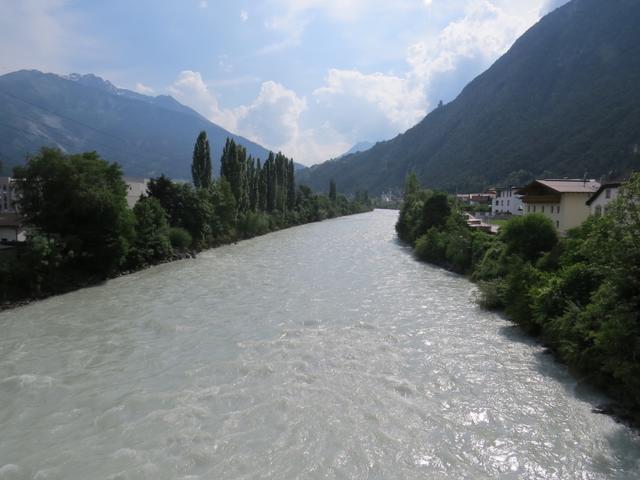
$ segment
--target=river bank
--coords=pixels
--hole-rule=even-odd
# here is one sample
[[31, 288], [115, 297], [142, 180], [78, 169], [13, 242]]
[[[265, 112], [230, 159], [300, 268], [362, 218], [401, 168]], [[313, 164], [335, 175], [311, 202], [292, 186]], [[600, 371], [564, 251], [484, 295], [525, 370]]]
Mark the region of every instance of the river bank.
[[588, 478], [592, 480], [636, 480], [640, 471], [640, 438], [631, 430], [591, 410], [604, 401], [602, 395], [581, 386], [535, 342], [498, 314], [483, 311], [473, 302], [475, 287], [461, 277], [416, 261], [396, 239], [393, 229], [397, 212], [377, 211], [305, 225], [206, 251], [193, 260], [162, 265], [0, 315], [0, 458], [23, 477], [74, 480], [90, 478], [268, 478], [397, 478], [402, 479], [519, 478]]
[[614, 414], [617, 418], [636, 427], [640, 425], [640, 360], [637, 355], [640, 319], [640, 249], [637, 241], [640, 230], [640, 215], [637, 199], [640, 195], [640, 175], [636, 175], [621, 188], [621, 195], [611, 206], [608, 215], [592, 217], [580, 227], [560, 238], [549, 218], [535, 214], [516, 217], [503, 225], [500, 235], [492, 236], [469, 229], [464, 221], [462, 206], [445, 194], [422, 190], [415, 184], [408, 191], [396, 228], [401, 239], [411, 246], [419, 259], [465, 275], [477, 284], [479, 291], [479, 303], [486, 309], [501, 312], [552, 351], [556, 359], [569, 366], [582, 383], [595, 386], [612, 397], [613, 402], [596, 407], [597, 412]]
[[[184, 251], [174, 251], [170, 257], [159, 259], [154, 262], [147, 263], [140, 265], [136, 268], [119, 271], [107, 277], [86, 277], [76, 283], [68, 284], [57, 290], [45, 292], [36, 297], [28, 298], [22, 298], [14, 300], [0, 302], [0, 312], [11, 310], [29, 305], [35, 302], [41, 301], [54, 296], [63, 295], [80, 289], [98, 286], [110, 280], [145, 270], [157, 266], [183, 260], [194, 259], [201, 253], [227, 245], [234, 244], [261, 236], [296, 227], [301, 225], [291, 225], [291, 226], [269, 231], [258, 235], [237, 239], [230, 239], [225, 242], [220, 242], [212, 246], [198, 250], [193, 249]], [[353, 213], [344, 216], [355, 215], [372, 210], [366, 209], [361, 212]]]

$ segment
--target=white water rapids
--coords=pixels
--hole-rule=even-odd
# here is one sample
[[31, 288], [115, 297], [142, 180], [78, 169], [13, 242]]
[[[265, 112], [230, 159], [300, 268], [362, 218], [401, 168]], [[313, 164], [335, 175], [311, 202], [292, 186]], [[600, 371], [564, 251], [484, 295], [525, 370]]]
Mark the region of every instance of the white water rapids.
[[640, 436], [591, 409], [605, 400], [581, 386], [537, 344], [499, 316], [482, 311], [473, 303], [474, 286], [465, 279], [418, 262], [396, 240], [393, 228], [398, 212], [377, 212], [299, 227], [203, 253], [196, 259], [160, 266], [90, 288], [0, 314], [0, 479], [495, 479], [640, 479]]

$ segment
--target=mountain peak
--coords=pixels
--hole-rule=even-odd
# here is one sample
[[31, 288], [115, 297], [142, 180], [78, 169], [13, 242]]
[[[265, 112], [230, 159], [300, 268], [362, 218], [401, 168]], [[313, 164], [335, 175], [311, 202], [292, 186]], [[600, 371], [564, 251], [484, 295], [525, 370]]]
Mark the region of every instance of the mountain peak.
[[105, 80], [100, 77], [90, 73], [88, 74], [71, 73], [71, 74], [61, 77], [70, 80], [82, 85], [90, 87], [99, 89], [114, 94], [119, 94], [120, 90], [107, 80]]

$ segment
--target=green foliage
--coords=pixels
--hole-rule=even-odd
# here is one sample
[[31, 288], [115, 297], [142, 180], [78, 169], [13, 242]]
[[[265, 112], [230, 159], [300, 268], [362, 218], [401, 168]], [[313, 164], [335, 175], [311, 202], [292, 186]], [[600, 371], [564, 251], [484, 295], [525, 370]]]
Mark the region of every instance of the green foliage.
[[191, 168], [193, 183], [196, 188], [207, 188], [211, 185], [212, 179], [212, 168], [209, 141], [208, 143], [206, 131], [201, 131], [197, 138], [194, 148]]
[[512, 218], [501, 230], [501, 240], [506, 244], [508, 253], [520, 255], [530, 261], [535, 261], [545, 253], [549, 252], [554, 248], [558, 241], [558, 236], [551, 220], [540, 213]]
[[135, 217], [135, 228], [136, 236], [134, 246], [130, 254], [130, 263], [133, 265], [142, 265], [162, 260], [169, 257], [172, 253], [171, 244], [169, 237], [169, 226], [166, 213], [157, 199], [152, 197], [144, 197], [138, 201], [133, 210]]
[[329, 198], [332, 202], [336, 202], [337, 198], [337, 193], [335, 180], [331, 179], [329, 183]]
[[189, 232], [183, 228], [177, 227], [172, 227], [169, 232], [169, 236], [170, 242], [172, 247], [179, 250], [184, 250], [189, 248], [192, 244], [193, 240]]
[[[483, 234], [466, 230], [455, 208], [443, 226], [433, 226], [416, 241], [415, 251], [419, 258], [456, 271], [471, 273], [471, 278], [478, 283], [478, 302], [486, 308], [506, 311], [507, 316], [531, 332], [539, 334], [561, 359], [580, 371], [586, 378], [606, 389], [628, 408], [640, 422], [640, 279], [640, 174], [635, 174], [622, 188], [618, 199], [611, 204], [608, 214], [602, 217], [593, 217], [563, 238], [558, 238], [552, 224], [539, 214], [516, 217], [505, 224], [499, 236], [491, 238]], [[425, 218], [418, 213], [426, 210], [425, 206], [435, 195], [429, 192], [419, 191], [411, 194], [403, 204], [397, 229], [402, 238], [411, 240], [413, 233]]]
[[134, 236], [134, 218], [126, 203], [126, 188], [119, 165], [107, 163], [94, 152], [77, 155], [67, 155], [56, 149], [43, 148], [38, 155], [28, 158], [25, 167], [16, 167], [14, 174], [21, 197], [20, 207], [29, 224], [47, 236], [60, 238], [66, 249], [65, 254], [68, 260], [88, 270], [105, 275], [113, 272], [123, 265]]
[[334, 201], [303, 186], [296, 189], [294, 162], [281, 154], [270, 154], [264, 164], [246, 155], [246, 149], [227, 139], [222, 162], [222, 175], [218, 181], [211, 180], [209, 150], [206, 134], [202, 131], [195, 146], [193, 163], [194, 185], [174, 181], [163, 175], [148, 182], [147, 197], [142, 197], [131, 211], [126, 204], [127, 189], [118, 166], [101, 160], [95, 152], [68, 156], [55, 149], [44, 149], [15, 172], [22, 199], [21, 208], [32, 231], [31, 239], [17, 251], [14, 259], [4, 255], [0, 259], [0, 300], [18, 299], [30, 296], [45, 296], [97, 281], [131, 268], [138, 268], [171, 258], [173, 250], [202, 249], [296, 225], [371, 210], [366, 191], [352, 201], [336, 192]]
[[371, 150], [322, 164], [306, 172], [304, 180], [314, 189], [324, 188], [330, 178], [340, 179], [341, 186], [346, 192], [366, 189], [375, 194], [401, 187], [407, 172], [414, 171], [423, 185], [449, 191], [477, 191], [496, 184], [522, 185], [532, 178], [572, 177], [581, 178], [586, 170], [595, 178], [613, 171], [618, 175], [639, 167], [640, 96], [631, 86], [640, 85], [640, 39], [637, 26], [640, 19], [640, 1], [617, 1], [582, 0], [573, 2], [571, 8], [556, 10], [530, 29], [499, 61], [468, 85], [455, 100], [433, 111], [415, 126], [392, 140], [380, 143]]

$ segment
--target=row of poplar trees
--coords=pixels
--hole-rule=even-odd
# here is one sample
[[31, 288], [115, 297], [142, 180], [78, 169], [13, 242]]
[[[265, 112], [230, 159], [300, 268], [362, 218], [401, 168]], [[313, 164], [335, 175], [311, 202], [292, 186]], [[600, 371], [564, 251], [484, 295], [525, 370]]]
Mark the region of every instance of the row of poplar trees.
[[[294, 209], [296, 200], [295, 173], [294, 161], [285, 157], [282, 153], [274, 154], [270, 152], [268, 157], [264, 163], [247, 154], [246, 148], [238, 144], [232, 139], [227, 138], [222, 154], [221, 161], [220, 177], [228, 182], [236, 200], [238, 213], [253, 211], [271, 212], [276, 211], [284, 212]], [[193, 183], [198, 188], [206, 188], [212, 184], [212, 167], [209, 142], [204, 131], [199, 134], [194, 148], [192, 168]]]

